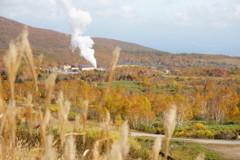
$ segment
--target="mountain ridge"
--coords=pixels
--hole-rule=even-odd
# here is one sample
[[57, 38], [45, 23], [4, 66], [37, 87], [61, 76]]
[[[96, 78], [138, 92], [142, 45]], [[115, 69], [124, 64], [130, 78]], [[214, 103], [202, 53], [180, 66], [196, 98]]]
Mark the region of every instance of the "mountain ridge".
[[[179, 68], [194, 67], [204, 66], [202, 67], [216, 67], [225, 68], [236, 67], [240, 67], [240, 57], [234, 57], [223, 55], [187, 54], [173, 54], [143, 46], [133, 43], [106, 38], [94, 37], [92, 38], [95, 43], [93, 47], [96, 51], [95, 56], [100, 67], [101, 66], [108, 66], [111, 64], [112, 56], [112, 50], [117, 46], [122, 48], [121, 55], [119, 59], [119, 64], [130, 64], [147, 66], [162, 67], [175, 67]], [[79, 51], [71, 52], [70, 44], [71, 38], [69, 34], [61, 33], [53, 30], [47, 29], [43, 29], [35, 27], [28, 26], [29, 30], [29, 39], [32, 46], [34, 55], [37, 56], [43, 54], [46, 60], [51, 64], [61, 64], [65, 63], [76, 64], [83, 64], [88, 62], [78, 55]], [[16, 38], [23, 28], [24, 24], [15, 21], [4, 17], [0, 16], [0, 55], [3, 55], [7, 49], [9, 41]]]

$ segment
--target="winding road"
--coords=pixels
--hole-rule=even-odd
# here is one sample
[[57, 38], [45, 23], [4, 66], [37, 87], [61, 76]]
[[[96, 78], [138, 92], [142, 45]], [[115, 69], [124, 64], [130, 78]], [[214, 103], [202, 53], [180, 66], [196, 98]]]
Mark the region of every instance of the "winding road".
[[[171, 139], [185, 141], [190, 141], [198, 143], [207, 144], [219, 144], [234, 145], [240, 145], [240, 141], [238, 140], [221, 140], [205, 139], [196, 139], [180, 138], [173, 138]], [[138, 136], [147, 137], [164, 137], [162, 138], [166, 137], [163, 135], [157, 134], [141, 133], [132, 131], [131, 133], [130, 131], [130, 135], [134, 137]]]

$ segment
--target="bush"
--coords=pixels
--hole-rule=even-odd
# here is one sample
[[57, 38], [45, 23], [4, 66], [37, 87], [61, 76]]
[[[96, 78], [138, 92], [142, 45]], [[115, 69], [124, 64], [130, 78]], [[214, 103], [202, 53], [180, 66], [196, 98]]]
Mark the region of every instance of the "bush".
[[145, 149], [146, 148], [134, 149], [131, 147], [130, 150], [130, 155], [129, 156], [133, 159], [139, 159], [150, 160], [150, 154], [149, 150]]
[[189, 135], [189, 132], [185, 130], [181, 130], [183, 131], [176, 131], [176, 133], [174, 134], [176, 137], [187, 136]]
[[50, 104], [49, 106], [49, 110], [52, 112], [56, 112], [60, 109], [59, 108], [58, 106], [54, 104]]
[[153, 125], [143, 124], [145, 123], [140, 123], [136, 125], [132, 128], [139, 131], [141, 131], [151, 133], [156, 133], [157, 132], [155, 127]]
[[71, 111], [70, 110], [68, 117], [69, 120], [71, 121], [75, 120], [75, 119], [78, 114], [77, 112]]
[[194, 125], [194, 129], [199, 130], [206, 129], [206, 127], [201, 123], [195, 123]]
[[193, 136], [197, 138], [213, 138], [214, 134], [215, 133], [213, 133], [209, 130], [199, 130], [195, 132]]
[[164, 134], [164, 127], [157, 127], [155, 128], [156, 130], [156, 134]]
[[118, 128], [121, 126], [122, 122], [122, 118], [120, 114], [116, 115], [116, 116], [114, 120], [115, 124]]
[[184, 136], [184, 131], [177, 131], [174, 135], [177, 137]]
[[236, 131], [231, 130], [227, 129], [229, 130], [222, 130], [218, 132], [214, 135], [214, 139], [227, 139], [225, 140], [230, 139], [237, 139], [238, 135]]

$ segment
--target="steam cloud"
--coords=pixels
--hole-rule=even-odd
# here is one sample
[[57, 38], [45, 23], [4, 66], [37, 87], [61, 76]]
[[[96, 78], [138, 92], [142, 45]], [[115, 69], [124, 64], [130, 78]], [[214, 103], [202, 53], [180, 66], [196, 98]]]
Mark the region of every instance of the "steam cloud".
[[[87, 25], [89, 25], [92, 21], [92, 19], [90, 13], [88, 12], [76, 9], [70, 0], [60, 0], [65, 10], [66, 10], [69, 21], [70, 24], [73, 32], [71, 38], [71, 44], [73, 48], [73, 52], [76, 48], [79, 48], [81, 52], [81, 56], [82, 56], [88, 61], [96, 68], [97, 67], [97, 63], [95, 58], [94, 55], [95, 52], [93, 48], [92, 50], [92, 47], [94, 43], [92, 39], [88, 36], [83, 36], [84, 31]], [[47, 0], [52, 4], [53, 4], [57, 1], [55, 0]]]

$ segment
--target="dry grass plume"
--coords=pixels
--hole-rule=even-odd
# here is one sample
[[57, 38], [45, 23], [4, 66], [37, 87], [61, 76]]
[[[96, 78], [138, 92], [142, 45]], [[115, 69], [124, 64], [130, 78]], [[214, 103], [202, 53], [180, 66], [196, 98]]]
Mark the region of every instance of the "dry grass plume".
[[168, 111], [165, 111], [164, 115], [164, 119], [165, 135], [165, 157], [166, 159], [169, 154], [169, 148], [170, 140], [172, 136], [173, 132], [175, 128], [176, 122], [176, 105], [172, 105], [166, 110]]

